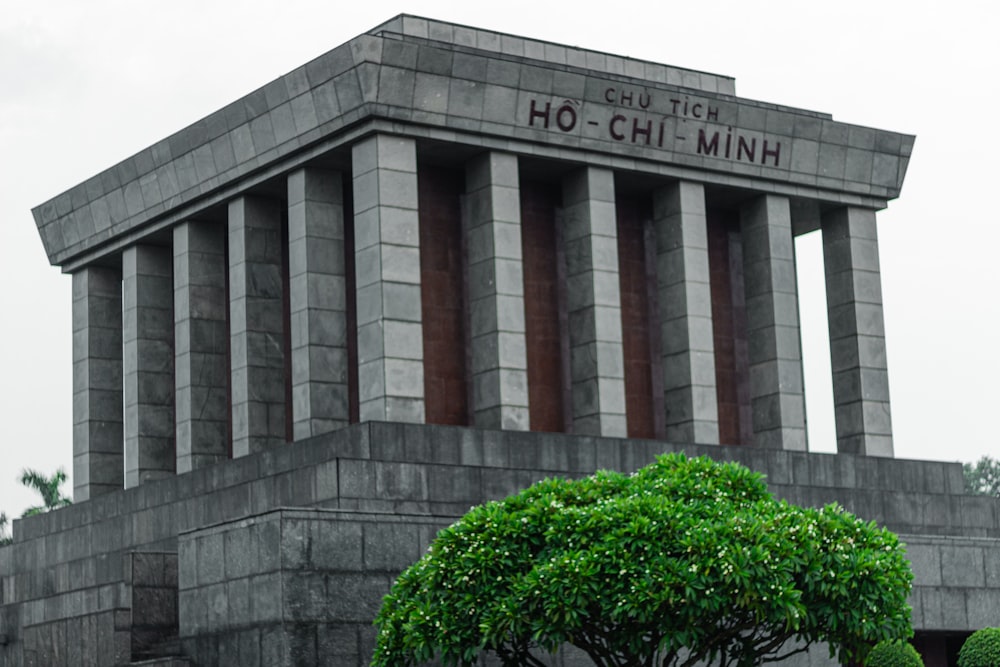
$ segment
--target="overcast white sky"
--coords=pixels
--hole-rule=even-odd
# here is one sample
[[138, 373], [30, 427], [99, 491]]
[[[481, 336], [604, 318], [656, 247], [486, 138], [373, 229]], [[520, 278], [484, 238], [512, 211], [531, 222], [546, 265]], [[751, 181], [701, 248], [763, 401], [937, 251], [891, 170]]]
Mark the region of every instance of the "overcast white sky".
[[[1000, 456], [1000, 355], [998, 351], [1000, 234], [996, 204], [1000, 140], [994, 113], [1000, 106], [1000, 10], [995, 2], [857, 1], [820, 2], [731, 0], [631, 3], [501, 0], [493, 2], [245, 0], [241, 2], [112, 0], [5, 0], [0, 8], [0, 510], [16, 516], [35, 499], [14, 481], [21, 468], [72, 469], [70, 279], [48, 264], [29, 209], [400, 12], [404, 12], [733, 76], [740, 96], [832, 113], [837, 120], [918, 135], [901, 197], [878, 215], [896, 456], [910, 458], [972, 461], [983, 455]], [[828, 452], [834, 448], [822, 280], [822, 258], [817, 237], [798, 242], [811, 447]]]

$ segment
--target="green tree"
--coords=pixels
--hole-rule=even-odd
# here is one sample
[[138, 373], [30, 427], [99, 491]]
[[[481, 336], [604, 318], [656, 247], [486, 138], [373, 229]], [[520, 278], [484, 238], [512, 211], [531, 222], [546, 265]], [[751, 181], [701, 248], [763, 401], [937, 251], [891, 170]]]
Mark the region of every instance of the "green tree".
[[0, 512], [0, 546], [5, 546], [13, 543], [13, 537], [7, 534], [7, 527], [9, 520], [5, 512]]
[[19, 480], [24, 486], [36, 490], [41, 496], [43, 501], [41, 505], [30, 507], [23, 512], [22, 517], [30, 516], [46, 512], [72, 504], [70, 499], [62, 495], [60, 487], [66, 479], [66, 474], [62, 469], [58, 469], [52, 476], [48, 476], [31, 469], [24, 469]]
[[988, 456], [983, 456], [975, 464], [963, 463], [963, 470], [965, 486], [965, 490], [969, 493], [980, 495], [988, 495], [1000, 498], [1000, 462]]
[[842, 661], [861, 659], [878, 640], [908, 638], [912, 633], [907, 598], [913, 578], [897, 536], [831, 505], [822, 509], [801, 508], [771, 497], [761, 476], [739, 465], [669, 454], [630, 476], [606, 471], [579, 480], [547, 479], [510, 498], [477, 507], [439, 534], [424, 557], [399, 576], [377, 616], [378, 635], [373, 665], [385, 667], [420, 664], [437, 656], [446, 664], [471, 665], [483, 651], [495, 653], [504, 665], [543, 665], [540, 655], [569, 642], [586, 652], [597, 665], [688, 667], [699, 662], [715, 662], [721, 667], [744, 667], [781, 659], [821, 641]]

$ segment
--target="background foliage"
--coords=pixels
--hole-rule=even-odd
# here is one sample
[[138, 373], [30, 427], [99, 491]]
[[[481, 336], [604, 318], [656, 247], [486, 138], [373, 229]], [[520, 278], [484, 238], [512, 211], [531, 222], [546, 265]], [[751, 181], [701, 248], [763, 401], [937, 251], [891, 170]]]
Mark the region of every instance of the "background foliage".
[[[31, 469], [25, 469], [18, 479], [23, 486], [36, 490], [43, 500], [41, 505], [29, 507], [22, 514], [22, 518], [49, 511], [72, 504], [71, 500], [63, 495], [60, 488], [66, 479], [66, 474], [62, 469], [58, 469], [51, 477]], [[13, 543], [13, 536], [6, 533], [10, 518], [4, 513], [0, 511], [0, 546], [5, 546]]]
[[979, 495], [989, 495], [1000, 498], [1000, 462], [988, 456], [982, 456], [975, 464], [963, 463], [963, 469], [965, 488], [967, 492]]
[[[480, 506], [440, 533], [425, 556], [399, 577], [377, 617], [378, 635], [374, 666], [416, 665], [438, 656], [447, 664], [471, 665], [484, 650], [494, 652], [505, 665], [542, 665], [539, 654], [569, 642], [588, 653], [597, 665], [667, 665], [682, 667], [705, 661], [742, 667], [779, 659], [823, 640], [842, 661], [860, 658], [879, 640], [910, 637], [910, 610], [906, 603], [912, 576], [897, 537], [832, 505], [821, 509], [801, 508], [772, 498], [760, 475], [738, 465], [669, 455], [629, 476], [607, 471], [579, 480], [549, 479], [505, 500]], [[792, 649], [783, 648], [790, 638], [798, 641]]]
[[42, 504], [30, 507], [23, 512], [22, 516], [25, 517], [46, 512], [73, 504], [70, 499], [62, 495], [60, 486], [66, 481], [66, 472], [60, 468], [50, 476], [31, 469], [24, 469], [20, 477], [20, 481], [24, 486], [36, 490], [42, 498]]

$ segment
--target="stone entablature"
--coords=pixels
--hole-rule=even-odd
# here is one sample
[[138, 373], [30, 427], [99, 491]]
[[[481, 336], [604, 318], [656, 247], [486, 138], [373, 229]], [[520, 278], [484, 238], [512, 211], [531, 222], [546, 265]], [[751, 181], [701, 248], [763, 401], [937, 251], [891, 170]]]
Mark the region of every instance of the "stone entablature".
[[512, 152], [547, 153], [565, 159], [611, 161], [635, 170], [680, 175], [707, 182], [738, 184], [879, 208], [900, 192], [914, 137], [836, 122], [829, 115], [734, 97], [733, 79], [402, 15], [339, 47], [34, 209], [35, 219], [51, 263], [66, 266], [94, 259], [109, 242], [138, 240], [180, 209], [189, 217], [215, 195], [235, 196], [253, 176], [291, 170], [302, 161], [344, 143], [343, 131], [381, 120], [420, 126], [391, 126], [392, 131], [487, 146], [499, 140]]

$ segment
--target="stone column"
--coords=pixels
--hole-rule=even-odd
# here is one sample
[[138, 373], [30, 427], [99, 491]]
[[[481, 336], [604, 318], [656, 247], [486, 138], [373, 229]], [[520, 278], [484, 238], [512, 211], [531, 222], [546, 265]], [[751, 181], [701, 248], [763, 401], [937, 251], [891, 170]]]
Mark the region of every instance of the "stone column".
[[174, 371], [172, 253], [170, 248], [136, 244], [125, 249], [122, 256], [123, 273], [125, 452], [125, 487], [130, 488], [148, 481], [172, 476], [175, 472]]
[[229, 372], [227, 354], [228, 341], [226, 287], [225, 227], [218, 225], [195, 222], [185, 222], [173, 227], [174, 275], [174, 328], [176, 391], [176, 469], [180, 474], [228, 459], [229, 415], [227, 392]]
[[467, 164], [466, 175], [467, 196], [464, 221], [467, 241], [469, 306], [471, 325], [473, 408], [477, 428], [528, 430], [530, 425], [527, 380], [524, 298], [518, 164], [516, 156], [502, 153], [485, 153]]
[[360, 421], [390, 421], [423, 423], [425, 418], [419, 230], [415, 143], [412, 139], [380, 134], [363, 139], [352, 147], [352, 163], [355, 221], [355, 263], [357, 295], [359, 412]]
[[806, 450], [805, 415], [795, 262], [789, 203], [788, 198], [772, 195], [762, 195], [744, 205], [740, 212], [744, 255], [744, 277], [748, 326], [750, 389], [754, 438], [756, 446], [793, 450]]
[[709, 444], [719, 444], [718, 408], [704, 188], [700, 183], [678, 182], [654, 192], [654, 222], [656, 234], [658, 291], [666, 416], [666, 439], [670, 441]]
[[74, 501], [81, 502], [122, 488], [124, 468], [123, 417], [122, 289], [120, 271], [108, 268], [92, 266], [83, 268], [74, 273], [72, 278], [73, 358], [73, 467]]
[[230, 202], [228, 214], [229, 244], [231, 387], [232, 415], [232, 451], [234, 457], [243, 456], [285, 442], [285, 394], [284, 373], [282, 244], [281, 212], [278, 200], [244, 196]]
[[347, 425], [349, 420], [343, 191], [340, 172], [306, 168], [292, 173], [288, 178], [290, 327], [292, 362], [293, 435], [297, 440], [332, 431]]
[[823, 215], [822, 226], [835, 411], [838, 448], [840, 452], [893, 457], [893, 447], [876, 221], [875, 211], [845, 206]]
[[567, 177], [563, 183], [563, 224], [567, 273], [567, 289], [572, 387], [573, 433], [622, 437], [627, 435], [621, 319], [613, 172], [604, 168], [585, 167]]

